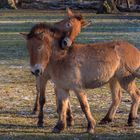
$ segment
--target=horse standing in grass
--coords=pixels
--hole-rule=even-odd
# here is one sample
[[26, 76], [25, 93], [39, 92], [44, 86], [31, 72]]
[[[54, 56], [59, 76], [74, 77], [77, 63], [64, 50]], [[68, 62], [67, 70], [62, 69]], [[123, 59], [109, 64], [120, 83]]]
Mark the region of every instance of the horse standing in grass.
[[[65, 36], [63, 32], [57, 30], [51, 26], [47, 25], [40, 24], [33, 27], [30, 32], [26, 37], [30, 56], [31, 71], [37, 76], [39, 89], [40, 93], [45, 93], [45, 87], [47, 79], [51, 78], [55, 84], [56, 88], [57, 102], [58, 106], [59, 120], [54, 128], [54, 132], [59, 132], [64, 129], [67, 125], [67, 112], [69, 104], [69, 90], [73, 90], [77, 96], [80, 102], [83, 111], [88, 121], [88, 125], [87, 130], [90, 133], [94, 133], [94, 128], [96, 123], [94, 118], [92, 116], [84, 89], [91, 89], [99, 87], [109, 82], [111, 88], [112, 96], [112, 103], [108, 112], [102, 122], [103, 123], [112, 121], [121, 100], [121, 87], [130, 93], [132, 99], [132, 103], [128, 119], [128, 124], [132, 125], [134, 121], [139, 117], [137, 113], [139, 105], [140, 99], [140, 93], [135, 83], [135, 78], [140, 76], [138, 72], [140, 65], [140, 51], [131, 44], [127, 42], [121, 41], [114, 41], [105, 43], [85, 44], [73, 44], [73, 47], [66, 50], [61, 50], [60, 40]], [[43, 124], [43, 106], [45, 102], [45, 96], [40, 96], [40, 103], [39, 124]], [[77, 24], [76, 28], [80, 33], [81, 24]], [[74, 39], [73, 35], [70, 33], [69, 39]], [[38, 35], [38, 30], [40, 32]], [[80, 19], [76, 18], [80, 21]]]
[[[52, 31], [52, 33], [54, 32], [58, 32], [58, 34], [54, 34], [54, 35], [57, 39], [57, 36], [60, 37], [59, 33], [61, 29], [61, 38], [59, 41], [62, 56], [64, 53], [65, 55], [66, 50], [70, 47], [76, 37], [80, 32], [81, 28], [82, 28], [90, 24], [92, 22], [84, 20], [82, 16], [80, 15], [76, 15], [69, 9], [67, 9], [67, 15], [68, 17], [61, 21], [56, 23], [52, 26], [52, 25], [49, 26]], [[43, 106], [45, 102], [45, 87], [47, 83], [47, 81], [51, 79], [50, 75], [46, 72], [45, 73], [45, 78], [38, 75], [40, 74], [38, 70], [33, 71], [31, 72], [36, 76], [37, 76], [36, 80], [36, 84], [37, 94], [33, 112], [34, 115], [38, 109], [38, 102], [39, 104], [39, 118], [38, 125], [39, 127], [43, 126]], [[21, 33], [24, 37], [26, 40], [28, 35], [29, 36], [32, 37], [32, 35], [36, 36], [34, 37], [35, 41], [41, 41], [44, 33], [46, 30], [46, 28], [48, 25], [44, 23], [40, 24], [38, 24], [33, 27], [32, 30], [29, 35]], [[70, 101], [68, 104], [67, 115], [67, 123], [70, 127], [74, 123], [71, 109], [70, 105]], [[39, 53], [41, 51], [41, 47], [40, 49], [38, 48]], [[69, 36], [72, 35], [72, 38], [69, 39]], [[34, 66], [37, 68], [39, 65]], [[58, 89], [55, 89], [55, 93], [57, 90]], [[36, 30], [34, 33], [34, 29]], [[58, 109], [57, 110], [58, 112]]]
[[[74, 14], [68, 7], [66, 11], [67, 13], [67, 17], [65, 19], [58, 22], [54, 23], [55, 29], [61, 30], [61, 31], [65, 33], [64, 40], [63, 38], [60, 42], [62, 49], [68, 49], [72, 44], [74, 40], [79, 33], [80, 32], [75, 29], [76, 28], [75, 25], [73, 29], [72, 25], [75, 24], [75, 19], [79, 17], [81, 18], [81, 21], [78, 23], [81, 24], [81, 28], [82, 28], [89, 25], [91, 22], [92, 21], [88, 21], [82, 18], [82, 16], [77, 15], [79, 14]], [[37, 89], [36, 87], [37, 91], [36, 98], [32, 114], [36, 114], [36, 113], [38, 109], [39, 93], [38, 87]], [[73, 115], [69, 115], [71, 114], [70, 102], [69, 104], [69, 108], [68, 112], [69, 116], [73, 117], [71, 116]], [[71, 36], [75, 38], [68, 39], [70, 38], [66, 37], [69, 36], [69, 34], [75, 34]], [[75, 16], [76, 18], [72, 20], [69, 20], [69, 19], [74, 17]], [[23, 34], [25, 38], [26, 38], [26, 34], [24, 34], [22, 32], [22, 36]], [[37, 83], [36, 85], [38, 85]]]

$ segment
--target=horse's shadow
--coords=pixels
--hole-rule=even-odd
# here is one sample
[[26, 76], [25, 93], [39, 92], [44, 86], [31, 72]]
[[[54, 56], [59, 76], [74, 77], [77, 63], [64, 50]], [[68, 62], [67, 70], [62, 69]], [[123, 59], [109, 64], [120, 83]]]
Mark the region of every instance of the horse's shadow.
[[[52, 126], [51, 124], [47, 124], [47, 126], [39, 127], [35, 124], [37, 123], [33, 124], [28, 123], [30, 124], [25, 123], [27, 124], [20, 124], [20, 122], [16, 124], [10, 123], [4, 123], [0, 122], [0, 129], [4, 128], [7, 129], [14, 129], [12, 130], [18, 129], [16, 130], [21, 129], [19, 130], [24, 129], [26, 129], [30, 131], [32, 129], [39, 129], [41, 131], [43, 129], [47, 130], [51, 128]], [[32, 111], [26, 111], [20, 110], [22, 111], [0, 111], [0, 116], [7, 117], [7, 115], [10, 119], [13, 115], [14, 117], [29, 118], [36, 118], [39, 116], [36, 114], [32, 114]]]
[[25, 129], [29, 129], [33, 128], [31, 129], [36, 128], [38, 127], [34, 125], [25, 125], [17, 124], [5, 123], [7, 124], [3, 123], [0, 123], [0, 128], [4, 128], [3, 127], [8, 129], [9, 128], [10, 128], [14, 129], [15, 132], [15, 129], [20, 129], [27, 128]]
[[18, 117], [32, 118], [37, 118], [37, 114], [33, 114], [33, 112], [31, 111], [27, 111], [23, 110], [19, 111], [11, 111], [7, 110], [9, 111], [0, 111], [0, 115], [12, 115], [10, 116], [14, 115]]

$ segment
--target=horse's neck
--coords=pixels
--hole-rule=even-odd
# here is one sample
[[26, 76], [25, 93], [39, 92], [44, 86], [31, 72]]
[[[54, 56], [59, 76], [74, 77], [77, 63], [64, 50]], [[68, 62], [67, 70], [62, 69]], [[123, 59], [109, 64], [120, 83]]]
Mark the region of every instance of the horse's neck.
[[59, 40], [63, 38], [65, 36], [66, 32], [59, 30], [59, 24], [57, 25], [58, 24], [54, 24], [54, 28], [51, 30], [53, 30], [51, 36], [54, 40]]
[[[54, 48], [52, 52], [51, 59], [50, 59], [53, 64], [60, 63], [62, 62], [60, 61], [66, 61], [68, 58], [69, 60], [68, 56], [68, 52], [65, 50], [61, 50], [59, 49], [57, 50]], [[55, 47], [57, 46], [53, 46]]]
[[60, 44], [61, 43], [57, 40], [54, 40], [52, 44], [53, 44], [52, 47], [52, 51], [49, 63], [50, 67], [53, 68], [57, 65], [59, 68], [59, 66], [62, 67], [59, 65], [64, 65], [64, 62], [65, 64], [68, 60], [69, 62], [70, 57], [68, 52], [66, 51], [68, 50], [62, 50]]

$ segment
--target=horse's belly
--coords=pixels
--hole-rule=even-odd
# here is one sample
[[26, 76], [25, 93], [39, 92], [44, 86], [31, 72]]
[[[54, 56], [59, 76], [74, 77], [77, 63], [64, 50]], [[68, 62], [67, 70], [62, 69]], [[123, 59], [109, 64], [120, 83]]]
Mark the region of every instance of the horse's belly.
[[85, 73], [87, 74], [83, 73], [83, 74], [82, 78], [83, 76], [82, 82], [83, 80], [83, 86], [84, 84], [85, 88], [96, 88], [100, 87], [105, 84], [109, 81], [110, 81], [110, 79], [114, 76], [115, 72], [115, 70], [110, 69], [112, 68], [106, 67], [102, 67], [104, 68], [98, 68], [92, 69], [92, 68], [87, 72]]
[[59, 78], [54, 77], [52, 78], [54, 83], [57, 87], [60, 87], [64, 89], [68, 89], [73, 90], [78, 88], [82, 88], [82, 84], [81, 80], [73, 76], [72, 77], [70, 73], [69, 75], [65, 75], [64, 77], [64, 75], [59, 77]]
[[109, 81], [93, 81], [85, 83], [85, 85], [84, 85], [86, 89], [91, 89], [100, 87], [107, 83]]

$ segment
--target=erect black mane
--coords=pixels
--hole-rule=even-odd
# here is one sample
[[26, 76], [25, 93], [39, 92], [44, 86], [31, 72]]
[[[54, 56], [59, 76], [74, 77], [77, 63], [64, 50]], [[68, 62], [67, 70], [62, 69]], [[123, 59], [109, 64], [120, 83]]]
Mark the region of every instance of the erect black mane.
[[55, 32], [59, 33], [63, 33], [64, 35], [65, 32], [60, 30], [59, 28], [54, 26], [54, 25], [46, 23], [41, 23], [34, 25], [31, 29], [28, 35], [27, 36], [28, 40], [29, 39], [37, 35], [38, 34], [42, 33], [46, 31], [48, 32], [52, 32], [57, 33]]
[[82, 20], [83, 18], [83, 16], [79, 14], [80, 15], [74, 15], [73, 18], [76, 18], [78, 20]]

